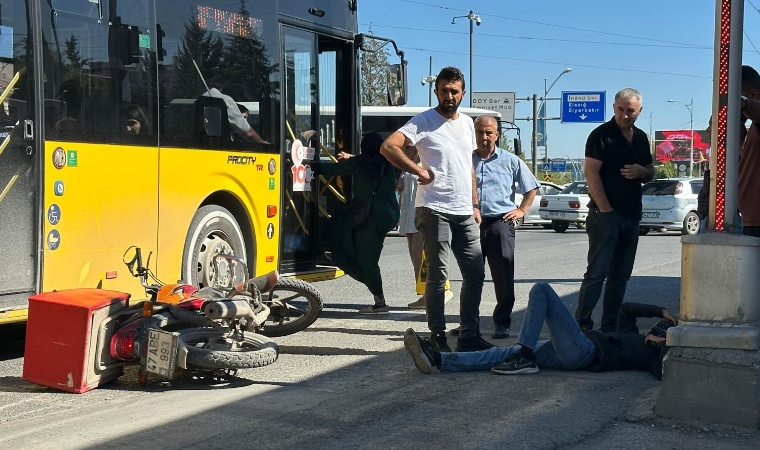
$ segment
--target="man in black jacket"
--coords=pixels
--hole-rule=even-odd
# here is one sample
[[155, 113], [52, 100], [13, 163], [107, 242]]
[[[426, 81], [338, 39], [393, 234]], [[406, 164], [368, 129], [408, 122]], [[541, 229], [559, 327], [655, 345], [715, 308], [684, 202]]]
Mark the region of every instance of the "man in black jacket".
[[[616, 331], [607, 333], [594, 330], [581, 330], [571, 314], [551, 287], [545, 283], [537, 283], [530, 291], [526, 315], [516, 345], [509, 347], [495, 347], [485, 350], [465, 353], [457, 352], [448, 353], [435, 351], [427, 338], [421, 338], [410, 328], [405, 332], [404, 343], [418, 370], [428, 375], [434, 367], [441, 371], [468, 371], [489, 370], [498, 374], [536, 374], [540, 368], [562, 370], [588, 370], [597, 372], [617, 370], [643, 370], [661, 378], [662, 359], [667, 351], [665, 344], [665, 331], [669, 326], [677, 325], [677, 319], [664, 308], [658, 306], [624, 302], [618, 314]], [[639, 334], [636, 322], [637, 317], [657, 317], [664, 318], [646, 336]], [[538, 340], [544, 322], [547, 323], [552, 340]]]

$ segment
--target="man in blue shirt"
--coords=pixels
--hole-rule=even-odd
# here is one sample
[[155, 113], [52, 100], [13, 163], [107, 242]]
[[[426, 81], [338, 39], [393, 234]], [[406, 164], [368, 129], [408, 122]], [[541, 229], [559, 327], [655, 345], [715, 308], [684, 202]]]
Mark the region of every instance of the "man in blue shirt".
[[[484, 260], [488, 262], [494, 284], [497, 303], [493, 316], [495, 329], [491, 336], [495, 339], [503, 339], [508, 337], [511, 324], [511, 315], [515, 300], [514, 287], [514, 265], [515, 231], [514, 223], [525, 215], [534, 200], [539, 184], [525, 163], [518, 157], [496, 146], [499, 135], [497, 120], [490, 116], [479, 116], [475, 122], [477, 148], [472, 155], [482, 220], [480, 224], [480, 238]], [[524, 195], [519, 208], [515, 203], [516, 185]]]

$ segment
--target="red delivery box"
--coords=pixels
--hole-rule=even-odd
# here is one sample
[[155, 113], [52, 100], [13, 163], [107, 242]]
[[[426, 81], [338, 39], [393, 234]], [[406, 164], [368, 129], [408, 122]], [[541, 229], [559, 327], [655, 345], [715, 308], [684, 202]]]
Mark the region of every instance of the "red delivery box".
[[109, 344], [113, 323], [108, 317], [127, 307], [130, 294], [100, 289], [71, 289], [38, 294], [29, 298], [29, 305], [22, 380], [74, 393], [83, 393], [120, 376], [123, 372], [122, 367], [106, 364], [110, 361]]

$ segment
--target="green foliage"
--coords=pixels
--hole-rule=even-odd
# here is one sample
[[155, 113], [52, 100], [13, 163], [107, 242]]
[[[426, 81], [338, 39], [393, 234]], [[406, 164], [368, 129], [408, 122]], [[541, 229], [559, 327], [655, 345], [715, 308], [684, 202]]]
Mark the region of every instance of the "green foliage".
[[371, 39], [370, 36], [365, 44], [369, 50], [360, 52], [361, 94], [362, 105], [367, 106], [388, 106], [387, 89], [388, 51], [384, 46], [386, 42]]
[[[536, 179], [543, 181], [545, 180], [558, 185], [562, 185], [573, 181], [571, 173], [567, 172], [550, 172], [538, 171], [536, 175]], [[546, 177], [548, 174], [551, 178], [551, 180], [547, 180]]]
[[676, 177], [678, 173], [676, 167], [671, 163], [663, 163], [656, 166], [655, 178], [658, 179], [667, 178], [671, 178]]

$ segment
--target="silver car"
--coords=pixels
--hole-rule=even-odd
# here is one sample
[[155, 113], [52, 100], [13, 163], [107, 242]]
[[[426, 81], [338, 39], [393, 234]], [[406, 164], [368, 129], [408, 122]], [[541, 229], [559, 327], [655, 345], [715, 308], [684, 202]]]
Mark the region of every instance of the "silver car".
[[[539, 181], [539, 187], [534, 200], [526, 215], [515, 224], [516, 229], [523, 225], [541, 225], [545, 228], [551, 228], [551, 220], [541, 219], [539, 215], [539, 208], [542, 196], [545, 195], [553, 195], [558, 194], [562, 191], [562, 187], [553, 183], [543, 181]], [[515, 202], [518, 207], [522, 201], [523, 196], [518, 192], [515, 196]]]
[[697, 200], [698, 194], [703, 184], [703, 178], [670, 178], [650, 181], [642, 186], [642, 219], [640, 223], [640, 234], [644, 235], [653, 229], [662, 229], [678, 231], [685, 235], [698, 234], [700, 227], [700, 220], [697, 214]]

